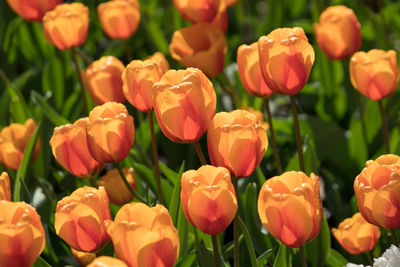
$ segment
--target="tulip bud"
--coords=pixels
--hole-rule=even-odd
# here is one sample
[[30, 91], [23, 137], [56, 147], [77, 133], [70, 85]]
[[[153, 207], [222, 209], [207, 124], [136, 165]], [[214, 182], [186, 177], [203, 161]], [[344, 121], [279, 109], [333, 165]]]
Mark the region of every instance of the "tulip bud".
[[112, 101], [122, 103], [126, 100], [122, 90], [122, 80], [121, 76], [123, 71], [125, 67], [123, 63], [116, 58], [112, 56], [101, 57], [99, 60], [93, 62], [86, 70], [82, 72], [82, 77], [85, 84], [92, 98], [97, 105], [101, 105], [107, 102]]
[[95, 259], [96, 259], [96, 254], [94, 253], [80, 251], [73, 248], [71, 248], [71, 250], [72, 254], [77, 261], [82, 267], [86, 267], [89, 264]]
[[[28, 119], [25, 124], [13, 123], [8, 126], [3, 128], [0, 132], [0, 161], [8, 168], [13, 170], [17, 170], [23, 157], [24, 151], [32, 135], [36, 129], [36, 122], [32, 119]], [[33, 160], [35, 160], [40, 150], [41, 144], [38, 138], [34, 149]]]
[[140, 20], [140, 8], [138, 0], [113, 0], [100, 4], [97, 9], [98, 14], [103, 28], [106, 33], [110, 38], [117, 39], [124, 39], [128, 38], [135, 33], [138, 27]]
[[14, 12], [15, 12], [20, 16], [29, 21], [35, 21], [39, 22], [43, 20], [42, 19], [45, 13], [53, 9], [58, 5], [62, 3], [62, 0], [7, 0], [8, 3]]
[[218, 234], [228, 227], [236, 215], [237, 209], [237, 201], [235, 191], [231, 181], [231, 177], [229, 171], [225, 168], [208, 165], [204, 165], [197, 170], [190, 170], [182, 174], [181, 185], [181, 201], [183, 210], [187, 219], [191, 224], [207, 234], [214, 235]]
[[296, 95], [305, 85], [309, 77], [315, 56], [313, 48], [309, 43], [303, 29], [298, 26], [293, 28], [280, 28], [273, 31], [266, 36], [262, 36], [258, 41], [260, 62], [261, 70], [266, 83], [272, 91], [280, 94], [289, 95]]
[[91, 154], [96, 160], [103, 163], [114, 162], [118, 162], [124, 159], [128, 154], [133, 144], [135, 131], [133, 117], [129, 115], [126, 107], [122, 104], [114, 102], [108, 102], [100, 106], [95, 107], [90, 113], [87, 125], [88, 141], [88, 147]]
[[225, 0], [198, 0], [194, 1], [182, 0], [173, 0], [173, 3], [183, 18], [195, 24], [201, 22], [212, 22], [219, 12], [226, 9], [226, 5]]
[[179, 30], [174, 32], [169, 48], [170, 53], [173, 58], [181, 63], [185, 67], [197, 67], [209, 77], [214, 77], [223, 71], [225, 55], [227, 50], [227, 43], [223, 32], [218, 28], [208, 23], [200, 23]]
[[235, 110], [231, 112], [221, 112], [215, 115], [207, 131], [207, 141], [209, 154], [212, 165], [225, 167], [230, 171], [232, 175], [238, 178], [249, 176], [257, 167], [261, 161], [267, 149], [268, 145], [266, 130], [258, 123], [255, 115], [245, 110]]
[[312, 173], [309, 178], [304, 172], [288, 171], [279, 176], [272, 177], [265, 182], [260, 191], [258, 201], [258, 213], [262, 223], [269, 233], [291, 248], [297, 248], [311, 240], [318, 235], [321, 225], [322, 204], [320, 198], [318, 177]]
[[349, 253], [354, 254], [358, 254], [372, 250], [375, 246], [380, 236], [380, 230], [377, 226], [370, 224], [363, 218], [359, 212], [350, 217], [344, 220], [340, 223], [338, 229], [334, 228], [332, 229], [332, 233], [342, 247], [346, 249]]
[[11, 197], [10, 180], [8, 174], [9, 173], [3, 172], [2, 172], [0, 176], [0, 200], [11, 201]]
[[130, 266], [163, 266], [170, 267], [174, 266], [179, 254], [179, 238], [178, 233], [172, 222], [171, 218], [166, 208], [159, 204], [151, 208], [144, 204], [140, 203], [130, 203], [123, 206], [116, 215], [114, 222], [108, 220], [106, 223], [107, 232], [111, 237], [117, 257], [122, 260]]
[[155, 83], [153, 87], [154, 99], [154, 110], [159, 124], [162, 131], [168, 138], [174, 142], [197, 142], [207, 129], [210, 122], [215, 112], [216, 104], [216, 96], [212, 83], [199, 69], [189, 68], [185, 70], [168, 70], [159, 82]]
[[146, 58], [147, 60], [151, 60], [155, 61], [161, 70], [162, 74], [165, 74], [170, 68], [169, 64], [164, 55], [160, 52], [157, 52], [153, 54], [153, 55]]
[[93, 261], [93, 262], [86, 266], [89, 267], [129, 267], [124, 262], [118, 259], [112, 257], [106, 256], [101, 256], [97, 258]]
[[43, 250], [45, 245], [45, 234], [40, 217], [34, 208], [25, 202], [18, 202], [0, 201], [0, 266], [25, 267], [31, 267]]
[[56, 46], [59, 50], [65, 50], [75, 46], [81, 46], [86, 40], [89, 24], [89, 9], [81, 3], [72, 3], [70, 4], [66, 3], [57, 6], [55, 9], [46, 13], [43, 18], [43, 24], [44, 34], [47, 40]]
[[258, 110], [254, 110], [253, 108], [249, 107], [244, 107], [239, 109], [245, 110], [255, 115], [256, 117], [256, 123], [258, 124], [265, 129], [266, 132], [269, 128], [269, 124], [266, 122], [265, 122], [263, 113], [262, 112]]
[[56, 232], [68, 245], [77, 250], [87, 252], [94, 252], [100, 249], [109, 241], [109, 237], [106, 232], [104, 225], [104, 220], [110, 220], [111, 216], [109, 206], [109, 201], [105, 189], [101, 185], [98, 190], [92, 187], [84, 186], [76, 190], [69, 196], [65, 197], [58, 202], [55, 214], [55, 220], [54, 224]]
[[104, 165], [93, 158], [89, 151], [87, 143], [87, 137], [86, 126], [89, 118], [82, 118], [77, 120], [74, 124], [69, 124], [58, 127], [55, 128], [52, 136], [49, 142], [54, 156], [58, 163], [75, 176], [85, 178], [91, 178], [103, 169]]
[[380, 100], [385, 97], [394, 93], [396, 89], [398, 81], [398, 77], [397, 56], [394, 50], [385, 51], [381, 50], [373, 49], [368, 52], [356, 52], [352, 57], [350, 63], [350, 76], [351, 82], [355, 89], [368, 98], [375, 100]]

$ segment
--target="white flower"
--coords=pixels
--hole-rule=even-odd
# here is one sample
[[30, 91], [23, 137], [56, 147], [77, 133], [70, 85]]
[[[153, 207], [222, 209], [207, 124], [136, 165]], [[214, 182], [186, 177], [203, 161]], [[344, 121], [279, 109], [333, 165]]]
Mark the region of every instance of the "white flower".
[[[360, 264], [360, 265], [352, 263], [349, 263], [345, 266], [348, 267], [365, 267], [364, 265]], [[365, 266], [367, 267], [369, 267], [369, 266]]]
[[377, 258], [374, 259], [374, 262], [373, 267], [391, 267], [400, 266], [400, 249], [397, 247], [393, 245], [391, 245], [391, 247], [386, 250], [382, 255], [381, 257]]

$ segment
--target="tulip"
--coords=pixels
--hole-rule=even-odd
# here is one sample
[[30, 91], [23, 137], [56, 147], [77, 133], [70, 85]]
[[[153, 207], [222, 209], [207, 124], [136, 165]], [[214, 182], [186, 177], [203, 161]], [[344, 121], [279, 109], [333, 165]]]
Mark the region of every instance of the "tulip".
[[100, 106], [95, 107], [90, 113], [87, 125], [88, 141], [88, 147], [91, 154], [97, 161], [105, 163], [112, 162], [118, 162], [124, 159], [129, 153], [134, 141], [135, 130], [133, 117], [129, 115], [126, 107], [122, 104], [114, 102], [108, 102]]
[[[32, 135], [36, 129], [36, 122], [32, 119], [28, 119], [25, 124], [13, 123], [8, 126], [3, 128], [0, 132], [0, 161], [8, 168], [13, 170], [17, 170], [23, 157], [24, 151]], [[33, 160], [35, 160], [40, 150], [41, 145], [39, 139], [37, 139], [33, 154]]]
[[255, 115], [245, 110], [237, 110], [230, 112], [221, 112], [216, 114], [209, 127], [207, 133], [207, 141], [209, 154], [212, 165], [226, 167], [234, 177], [247, 177], [255, 170], [261, 161], [265, 153], [268, 146], [268, 141], [265, 129], [259, 124]]
[[34, 208], [25, 202], [18, 202], [0, 201], [0, 266], [25, 267], [31, 267], [44, 248], [45, 244], [45, 234], [40, 217]]
[[[97, 182], [98, 186], [104, 186], [104, 187], [111, 202], [116, 205], [122, 205], [131, 201], [134, 197], [123, 182], [117, 169], [112, 169], [100, 178]], [[136, 189], [134, 168], [126, 168], [122, 170], [127, 180], [130, 185], [134, 190]]]
[[47, 12], [43, 18], [43, 24], [44, 34], [47, 40], [56, 46], [59, 50], [65, 50], [73, 47], [82, 45], [85, 42], [87, 35], [89, 23], [89, 9], [81, 3], [72, 3], [70, 4], [66, 3], [57, 6], [54, 10]]
[[195, 1], [183, 0], [173, 0], [173, 3], [183, 18], [193, 23], [193, 24], [201, 22], [212, 22], [219, 12], [226, 9], [226, 5], [225, 0], [199, 0]]
[[144, 204], [140, 203], [130, 203], [123, 206], [116, 215], [114, 222], [108, 221], [106, 223], [107, 231], [111, 237], [117, 257], [132, 267], [141, 266], [155, 266], [159, 267], [164, 266], [174, 266], [179, 254], [179, 238], [178, 233], [172, 222], [171, 218], [166, 208], [159, 204], [151, 208]]
[[293, 28], [280, 28], [273, 31], [266, 36], [262, 36], [258, 42], [259, 48], [260, 66], [266, 83], [271, 90], [277, 93], [287, 95], [295, 95], [304, 87], [309, 77], [314, 60], [314, 51], [307, 38], [302, 28], [295, 27]]
[[351, 82], [355, 89], [368, 98], [375, 100], [380, 100], [385, 97], [394, 93], [397, 86], [398, 78], [397, 56], [395, 50], [390, 50], [386, 52], [382, 50], [373, 49], [368, 52], [358, 52], [353, 55], [350, 62], [350, 74]]
[[72, 248], [71, 249], [72, 254], [77, 261], [82, 267], [86, 267], [89, 264], [94, 260], [96, 259], [96, 254], [94, 253], [79, 251]]
[[69, 124], [58, 127], [56, 127], [50, 140], [50, 145], [54, 156], [58, 163], [75, 176], [85, 178], [91, 178], [103, 169], [104, 165], [93, 158], [88, 149], [86, 126], [89, 118], [82, 118], [77, 120], [74, 124]]
[[65, 197], [58, 202], [55, 214], [55, 220], [54, 224], [57, 235], [61, 237], [68, 245], [77, 250], [87, 252], [95, 252], [101, 249], [110, 239], [106, 232], [104, 225], [104, 220], [110, 220], [111, 216], [109, 206], [109, 201], [105, 189], [101, 185], [98, 190], [92, 187], [84, 186], [76, 190], [69, 196]]
[[238, 0], [227, 0], [227, 6], [229, 7], [234, 5], [238, 2], [240, 1]]
[[269, 128], [269, 124], [268, 123], [264, 121], [264, 116], [262, 112], [254, 109], [250, 107], [242, 107], [244, 108], [239, 108], [245, 110], [255, 115], [256, 117], [256, 123], [258, 124], [265, 129], [266, 132]]
[[318, 44], [322, 50], [326, 53], [329, 58], [334, 59], [345, 59], [361, 48], [361, 35], [360, 24], [352, 9], [342, 5], [338, 5], [329, 7], [322, 12], [319, 19], [319, 23], [314, 23], [314, 29]]
[[106, 33], [110, 38], [117, 39], [124, 39], [128, 38], [133, 35], [136, 31], [138, 27], [140, 20], [140, 8], [138, 0], [113, 0], [100, 4], [97, 9], [98, 14], [103, 28]]
[[273, 93], [265, 82], [263, 77], [261, 71], [259, 60], [258, 45], [258, 41], [250, 45], [242, 45], [238, 48], [237, 53], [237, 61], [239, 76], [244, 87], [249, 93], [255, 96], [262, 97], [270, 97]]
[[227, 49], [227, 43], [223, 32], [218, 28], [208, 23], [200, 23], [179, 30], [174, 32], [169, 48], [170, 53], [172, 57], [186, 67], [197, 67], [209, 77], [214, 77], [223, 71], [224, 65], [224, 60]]
[[45, 13], [53, 9], [58, 5], [62, 3], [62, 0], [7, 0], [8, 3], [15, 13], [16, 13], [20, 16], [29, 21], [35, 21], [39, 22], [43, 20], [42, 19]]
[[159, 82], [154, 84], [153, 88], [154, 98], [154, 110], [159, 124], [162, 131], [168, 138], [174, 142], [197, 142], [207, 129], [210, 122], [215, 112], [216, 104], [216, 96], [212, 83], [199, 69], [189, 68], [185, 70], [168, 70]]
[[124, 64], [116, 58], [112, 56], [105, 56], [94, 62], [88, 67], [86, 71], [82, 72], [82, 77], [85, 84], [92, 98], [97, 105], [101, 105], [109, 101], [123, 103], [125, 99], [122, 89], [123, 82], [121, 76], [125, 68]]
[[2, 172], [0, 176], [0, 200], [11, 201], [11, 197], [10, 180], [8, 175], [6, 172]]
[[89, 267], [128, 267], [124, 262], [118, 259], [107, 256], [101, 256], [97, 258], [93, 261], [93, 262], [86, 266]]
[[376, 226], [368, 223], [364, 219], [359, 212], [350, 217], [346, 219], [340, 223], [338, 229], [334, 228], [332, 230], [333, 235], [341, 245], [343, 247], [351, 254], [358, 254], [372, 250], [375, 246], [380, 236], [380, 229]]
[[146, 59], [155, 61], [158, 65], [161, 70], [161, 71], [164, 75], [170, 68], [169, 64], [164, 55], [160, 52], [156, 52], [151, 56], [147, 57]]
[[227, 10], [225, 9], [220, 10], [220, 12], [218, 12], [214, 19], [211, 23], [213, 25], [221, 29], [223, 33], [226, 33], [228, 28], [228, 19]]
[[272, 177], [265, 182], [260, 191], [258, 201], [258, 213], [262, 223], [269, 233], [291, 248], [298, 248], [318, 235], [321, 225], [321, 220], [322, 208], [319, 191], [319, 181], [317, 176], [312, 173], [309, 178], [304, 172], [288, 171], [279, 176]]

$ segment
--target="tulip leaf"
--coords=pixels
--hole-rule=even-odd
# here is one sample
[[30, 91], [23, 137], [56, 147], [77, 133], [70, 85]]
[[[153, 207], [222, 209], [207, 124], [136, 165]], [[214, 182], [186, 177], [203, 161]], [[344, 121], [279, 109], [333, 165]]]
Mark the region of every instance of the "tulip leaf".
[[329, 253], [326, 263], [329, 267], [339, 267], [346, 266], [346, 265], [348, 262], [340, 253], [333, 249], [331, 249], [330, 248]]
[[35, 262], [33, 266], [34, 267], [51, 267], [51, 265], [45, 261], [42, 257], [39, 256]]
[[61, 109], [65, 101], [64, 96], [65, 86], [64, 77], [64, 73], [62, 63], [59, 57], [54, 56], [49, 58], [47, 63], [45, 65], [42, 74], [42, 86], [44, 92], [52, 92], [54, 97], [55, 103], [58, 110]]
[[196, 254], [188, 254], [187, 256], [181, 257], [175, 265], [175, 267], [184, 267], [193, 266], [193, 265], [195, 262], [196, 258]]
[[176, 225], [177, 219], [178, 209], [180, 200], [181, 184], [181, 179], [184, 169], [185, 161], [183, 161], [180, 169], [179, 172], [176, 176], [176, 181], [174, 189], [170, 200], [169, 211], [170, 214], [174, 225]]
[[285, 245], [286, 244], [281, 243], [279, 249], [279, 250], [274, 262], [273, 267], [280, 267], [284, 266], [288, 267], [292, 267], [291, 253], [290, 248]]
[[169, 168], [163, 163], [160, 160], [159, 162], [159, 166], [161, 171], [168, 180], [172, 182], [171, 183], [175, 185], [177, 181], [178, 176], [179, 178], [178, 174]]
[[[305, 249], [308, 261], [312, 263], [310, 264], [314, 267], [324, 266], [327, 260], [331, 246], [330, 231], [327, 221], [323, 213], [322, 215], [321, 222], [321, 228], [319, 233], [312, 241], [305, 245]], [[315, 252], [318, 251], [318, 253]]]
[[256, 257], [253, 244], [252, 243], [249, 232], [247, 229], [245, 224], [240, 217], [241, 216], [238, 216], [238, 220], [240, 229], [244, 236], [250, 257], [251, 262], [253, 267], [256, 267], [257, 265]]
[[[313, 141], [307, 134], [304, 139], [303, 148], [304, 161], [306, 174], [310, 174], [310, 173], [315, 171], [318, 170], [319, 165], [319, 161], [317, 157], [317, 154], [315, 150], [315, 146]], [[298, 153], [296, 152], [292, 158], [290, 160], [285, 170], [287, 171], [296, 170], [300, 170], [298, 158]]]
[[64, 125], [69, 123], [69, 121], [57, 113], [48, 103], [45, 97], [41, 96], [41, 95], [34, 91], [32, 91], [31, 96], [33, 101], [41, 108], [43, 112], [48, 118], [55, 126], [59, 126]]

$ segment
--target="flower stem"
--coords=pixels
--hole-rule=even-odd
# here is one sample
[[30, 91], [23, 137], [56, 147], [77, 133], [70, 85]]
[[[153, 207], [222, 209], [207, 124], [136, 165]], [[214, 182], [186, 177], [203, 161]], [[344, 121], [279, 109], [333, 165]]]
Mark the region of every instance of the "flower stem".
[[302, 267], [307, 267], [307, 262], [304, 250], [304, 247], [302, 246], [299, 247], [301, 260]]
[[300, 132], [300, 128], [299, 123], [297, 110], [295, 98], [294, 96], [290, 96], [290, 99], [293, 116], [294, 122], [295, 132], [297, 148], [299, 164], [301, 172], [305, 172], [304, 158], [303, 154], [301, 137]]
[[125, 51], [126, 57], [128, 61], [128, 63], [131, 62], [133, 58], [132, 55], [129, 44], [128, 39], [124, 39], [123, 42], [125, 47]]
[[77, 74], [81, 90], [81, 95], [84, 102], [84, 113], [87, 114], [88, 114], [88, 102], [86, 97], [85, 88], [82, 78], [81, 73], [81, 71], [78, 63], [77, 56], [76, 48], [74, 47], [71, 48], [72, 56], [73, 60]]
[[270, 137], [272, 145], [275, 163], [279, 174], [283, 173], [282, 172], [282, 168], [281, 164], [278, 150], [275, 138], [275, 135], [273, 125], [271, 112], [269, 104], [269, 98], [265, 98], [264, 102], [265, 104], [265, 108], [267, 113], [269, 126], [270, 133]]
[[[221, 76], [217, 76], [217, 80], [221, 87], [223, 91], [224, 91], [230, 95], [233, 101], [235, 108], [240, 108], [241, 106], [240, 100], [238, 95], [234, 87], [230, 84], [229, 80], [226, 76], [224, 72], [223, 73], [222, 71]], [[221, 77], [225, 80], [226, 84], [222, 81], [220, 77]]]
[[390, 229], [394, 245], [397, 247], [399, 244], [396, 233], [396, 230], [394, 229]]
[[216, 235], [211, 235], [212, 239], [212, 243], [214, 252], [214, 256], [216, 265], [216, 267], [220, 267], [221, 265], [220, 261], [220, 257], [219, 253], [217, 240]]
[[148, 204], [146, 200], [137, 193], [130, 185], [125, 176], [119, 163], [117, 161], [115, 164], [117, 168], [121, 178], [128, 189], [131, 193], [133, 195], [139, 200], [144, 203], [147, 204]]
[[161, 187], [160, 168], [159, 169], [158, 154], [157, 145], [153, 121], [153, 111], [148, 111], [148, 117], [151, 135], [152, 142], [153, 162], [154, 160], [155, 173], [157, 188], [157, 193], [158, 201], [159, 203], [163, 203], [163, 199]]
[[200, 141], [197, 141], [193, 143], [194, 146], [197, 154], [202, 165], [207, 165], [207, 162], [201, 148], [201, 146], [199, 142]]
[[[239, 238], [238, 219], [238, 210], [235, 216], [233, 222], [234, 240], [234, 267], [238, 267], [240, 266], [239, 251]], [[235, 191], [237, 197], [238, 194], [238, 178], [234, 177], [232, 177], [232, 181]]]
[[378, 100], [379, 107], [382, 123], [383, 134], [385, 145], [387, 155], [388, 154], [390, 153], [389, 137], [388, 130], [387, 122], [385, 114], [385, 111], [382, 102], [382, 100]]

